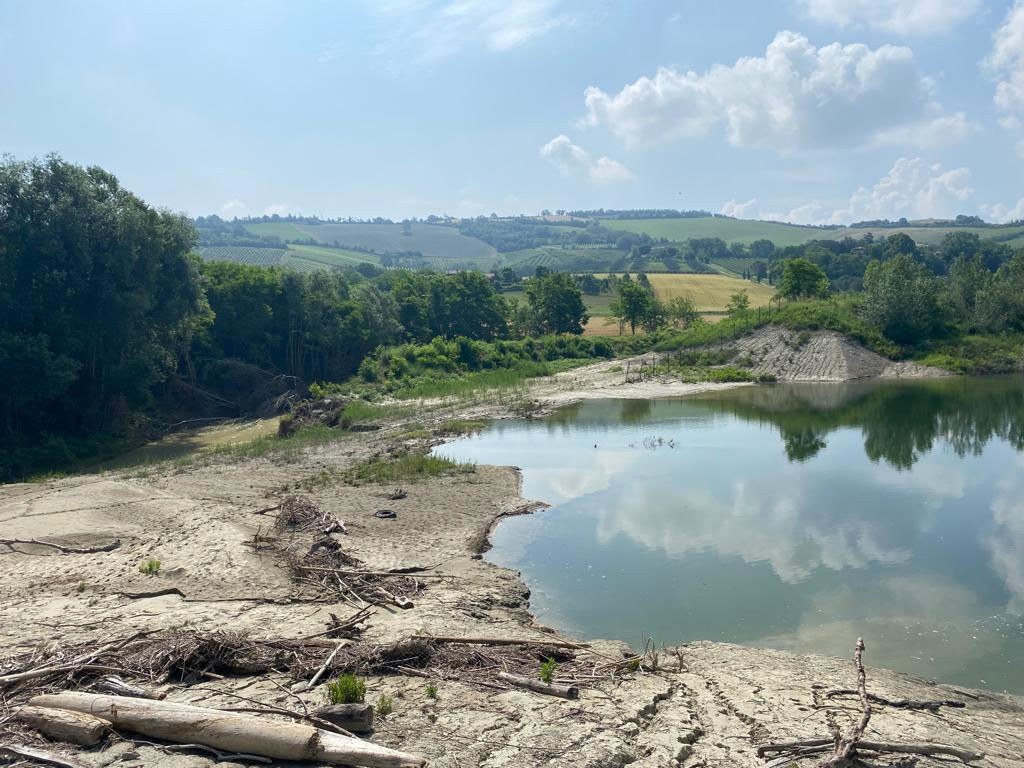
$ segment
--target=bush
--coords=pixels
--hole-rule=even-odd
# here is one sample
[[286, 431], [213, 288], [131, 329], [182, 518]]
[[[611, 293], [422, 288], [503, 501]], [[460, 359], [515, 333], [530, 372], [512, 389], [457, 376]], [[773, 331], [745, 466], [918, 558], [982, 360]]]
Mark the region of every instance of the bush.
[[379, 717], [383, 719], [387, 718], [394, 710], [394, 701], [392, 697], [382, 694], [378, 699], [376, 706], [376, 712]]
[[327, 683], [326, 697], [329, 704], [347, 704], [364, 702], [366, 689], [365, 681], [347, 673]]
[[541, 664], [539, 676], [542, 682], [549, 684], [553, 682], [555, 673], [557, 668], [557, 663], [553, 658], [549, 658]]

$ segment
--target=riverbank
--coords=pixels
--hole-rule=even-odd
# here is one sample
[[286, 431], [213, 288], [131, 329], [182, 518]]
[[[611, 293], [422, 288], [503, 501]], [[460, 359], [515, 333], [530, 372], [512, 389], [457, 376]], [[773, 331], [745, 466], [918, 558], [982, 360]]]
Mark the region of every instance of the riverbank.
[[[280, 553], [258, 546], [273, 522], [266, 510], [297, 493], [344, 521], [348, 534], [335, 536], [344, 552], [372, 571], [425, 569], [410, 610], [377, 607], [358, 643], [390, 643], [415, 634], [552, 639], [551, 631], [535, 624], [529, 609], [529, 593], [516, 575], [479, 559], [492, 526], [505, 516], [529, 512], [537, 501], [522, 498], [516, 469], [490, 466], [375, 484], [351, 485], [351, 469], [426, 446], [451, 420], [501, 412], [501, 401], [444, 406], [436, 403], [382, 424], [378, 432], [340, 433], [337, 439], [279, 455], [214, 455], [189, 463], [172, 463], [46, 482], [0, 487], [0, 537], [93, 547], [120, 540], [116, 549], [90, 554], [62, 554], [43, 544], [0, 546], [0, 650], [8, 655], [62, 639], [104, 641], [142, 630], [228, 630], [260, 637], [302, 637], [324, 632], [332, 612], [342, 619], [356, 610], [339, 602], [318, 602], [296, 582]], [[462, 681], [456, 676], [434, 679], [438, 695], [431, 697], [421, 676], [399, 674], [367, 676], [367, 701], [391, 696], [395, 712], [377, 724], [375, 741], [429, 757], [432, 766], [448, 768], [523, 766], [764, 766], [755, 746], [768, 742], [827, 736], [821, 691], [854, 686], [853, 665], [847, 660], [703, 643], [658, 651], [657, 669], [641, 668], [581, 683], [580, 699], [571, 701]], [[963, 700], [967, 707], [931, 713], [878, 706], [870, 724], [872, 740], [940, 742], [988, 753], [987, 765], [1024, 767], [1024, 710], [1016, 697], [935, 684], [871, 667], [871, 637], [867, 638], [868, 685], [872, 693], [890, 698]], [[528, 398], [540, 411], [580, 397], [647, 396], [663, 391], [660, 383], [627, 384], [613, 362], [536, 383]], [[269, 704], [295, 704], [278, 686], [292, 683], [287, 674], [203, 679], [200, 686], [167, 685], [170, 700], [231, 707], [240, 695]], [[79, 753], [85, 764], [172, 767], [213, 765], [208, 757], [167, 754], [155, 748], [119, 742], [102, 751]], [[597, 668], [630, 652], [619, 643], [599, 642], [577, 654]], [[310, 707], [323, 701], [323, 687], [297, 695]], [[726, 385], [674, 385], [673, 395]], [[140, 573], [139, 565], [152, 559], [161, 563], [155, 575]], [[390, 520], [374, 516], [382, 507], [396, 512]]]

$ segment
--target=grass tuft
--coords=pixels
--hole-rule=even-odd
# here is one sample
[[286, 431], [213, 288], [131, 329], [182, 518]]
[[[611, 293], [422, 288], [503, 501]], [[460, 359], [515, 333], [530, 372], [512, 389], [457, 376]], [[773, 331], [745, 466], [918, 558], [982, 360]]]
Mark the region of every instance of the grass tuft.
[[446, 457], [417, 452], [408, 452], [391, 458], [385, 457], [374, 457], [358, 463], [348, 469], [344, 474], [345, 481], [352, 485], [404, 483], [412, 483], [434, 476], [470, 473], [475, 471], [475, 464], [458, 462]]
[[326, 697], [329, 704], [348, 704], [364, 702], [366, 689], [365, 681], [350, 674], [346, 674], [328, 682], [326, 690]]

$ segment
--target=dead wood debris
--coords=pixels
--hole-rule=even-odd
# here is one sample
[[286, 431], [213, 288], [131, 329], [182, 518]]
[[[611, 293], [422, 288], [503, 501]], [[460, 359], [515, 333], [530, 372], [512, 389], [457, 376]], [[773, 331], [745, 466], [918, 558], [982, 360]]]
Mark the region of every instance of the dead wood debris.
[[[965, 708], [965, 702], [956, 700], [922, 700], [900, 699], [890, 699], [868, 692], [868, 699], [873, 703], [896, 708], [915, 710], [925, 710], [936, 712], [943, 706], [953, 708]], [[859, 695], [857, 691], [852, 689], [836, 689], [825, 692], [825, 696], [829, 698], [850, 695]]]
[[[860, 700], [860, 716], [847, 732], [843, 735], [830, 710], [825, 716], [832, 738], [811, 739], [761, 745], [757, 749], [757, 754], [762, 757], [769, 754], [782, 754], [767, 763], [765, 768], [778, 768], [792, 764], [795, 759], [832, 752], [817, 763], [815, 768], [846, 768], [860, 764], [857, 757], [861, 752], [886, 753], [927, 756], [953, 756], [964, 762], [981, 760], [985, 754], [976, 751], [940, 744], [917, 744], [882, 742], [865, 740], [864, 735], [872, 715], [871, 700], [899, 707], [900, 703], [872, 696], [866, 690], [866, 674], [862, 659], [865, 646], [862, 638], [858, 638], [855, 646], [854, 661], [857, 673], [857, 690], [843, 689], [830, 692], [826, 695], [835, 695], [856, 693]], [[939, 705], [964, 706], [963, 702], [909, 702], [909, 704], [934, 704], [937, 711]], [[905, 700], [903, 704], [906, 708], [931, 709], [923, 706], [910, 707]]]
[[14, 545], [32, 545], [48, 547], [58, 550], [62, 554], [92, 554], [112, 551], [121, 546], [121, 541], [119, 538], [102, 545], [81, 547], [69, 546], [47, 541], [36, 539], [0, 539], [0, 544], [6, 545], [14, 552]]

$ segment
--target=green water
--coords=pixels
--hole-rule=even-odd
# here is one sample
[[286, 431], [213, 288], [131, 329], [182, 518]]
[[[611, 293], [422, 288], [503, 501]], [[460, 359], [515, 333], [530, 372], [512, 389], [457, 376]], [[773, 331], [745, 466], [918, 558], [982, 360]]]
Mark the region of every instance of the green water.
[[1016, 378], [762, 386], [685, 399], [586, 402], [561, 410], [546, 420], [498, 422], [484, 433], [437, 449], [456, 459], [522, 467], [525, 497], [547, 501], [551, 508], [500, 523], [487, 559], [520, 571], [532, 591], [531, 608], [540, 621], [583, 637], [611, 637], [641, 646], [646, 635], [668, 645], [701, 639], [848, 656], [857, 635], [866, 638], [871, 663], [947, 682], [1024, 694], [1024, 379]]

